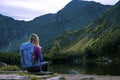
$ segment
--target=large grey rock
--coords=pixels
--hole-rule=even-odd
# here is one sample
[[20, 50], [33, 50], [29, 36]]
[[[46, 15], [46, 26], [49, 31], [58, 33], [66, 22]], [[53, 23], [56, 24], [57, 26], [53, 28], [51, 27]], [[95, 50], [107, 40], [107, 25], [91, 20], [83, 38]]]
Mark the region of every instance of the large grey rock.
[[5, 75], [7, 74], [1, 74], [0, 76], [0, 80], [31, 80], [26, 76], [20, 76], [16, 74], [11, 74]]
[[8, 65], [7, 64], [3, 62], [0, 62], [0, 67], [4, 67]]
[[67, 73], [70, 74], [78, 74], [80, 73], [74, 70], [71, 70]]
[[96, 79], [91, 76], [84, 76], [79, 79], [81, 80], [94, 80]]
[[54, 77], [46, 79], [47, 80], [65, 80], [65, 78], [61, 76], [57, 76], [55, 77]]

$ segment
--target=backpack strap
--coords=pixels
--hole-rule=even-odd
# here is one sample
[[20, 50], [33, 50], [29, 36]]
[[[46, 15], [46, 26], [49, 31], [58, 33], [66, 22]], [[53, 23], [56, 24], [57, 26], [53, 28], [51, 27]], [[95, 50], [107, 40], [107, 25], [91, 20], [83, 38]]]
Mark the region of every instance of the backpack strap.
[[23, 65], [25, 65], [24, 53], [23, 54], [24, 50], [21, 50], [21, 54], [23, 62]]

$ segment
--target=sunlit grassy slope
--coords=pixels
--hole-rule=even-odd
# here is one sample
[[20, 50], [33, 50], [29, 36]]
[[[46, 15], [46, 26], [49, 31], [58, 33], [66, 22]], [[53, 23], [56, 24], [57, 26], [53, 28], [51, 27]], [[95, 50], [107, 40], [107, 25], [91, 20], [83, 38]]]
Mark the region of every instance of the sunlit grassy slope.
[[98, 57], [99, 56], [103, 56], [107, 55], [109, 56], [120, 55], [120, 31], [120, 2], [117, 3], [117, 4], [103, 14], [102, 14], [100, 18], [98, 18], [98, 19], [87, 26], [79, 30], [71, 31], [72, 32], [67, 32], [64, 34], [60, 36], [53, 41], [50, 46], [46, 47], [46, 50], [51, 54], [56, 53], [61, 53], [62, 56], [62, 53], [72, 54], [79, 53], [79, 54], [84, 53], [86, 56], [86, 54], [90, 54]]

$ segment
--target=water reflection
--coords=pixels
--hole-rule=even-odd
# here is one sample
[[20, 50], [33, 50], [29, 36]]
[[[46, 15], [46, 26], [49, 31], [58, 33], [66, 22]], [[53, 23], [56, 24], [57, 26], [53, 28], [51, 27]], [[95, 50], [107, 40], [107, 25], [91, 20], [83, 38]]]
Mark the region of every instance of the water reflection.
[[83, 74], [90, 74], [105, 75], [120, 75], [120, 64], [112, 64], [114, 63], [110, 64], [102, 64], [98, 63], [100, 64], [96, 63], [85, 63], [83, 64], [53, 64], [49, 66], [49, 70], [55, 73], [59, 73], [66, 74], [71, 70], [75, 70]]

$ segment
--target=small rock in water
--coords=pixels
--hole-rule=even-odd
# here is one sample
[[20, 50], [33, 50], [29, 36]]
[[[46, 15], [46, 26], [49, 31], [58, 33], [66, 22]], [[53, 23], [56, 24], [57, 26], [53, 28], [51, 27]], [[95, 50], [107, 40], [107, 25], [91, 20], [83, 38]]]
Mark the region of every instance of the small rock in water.
[[78, 74], [80, 73], [74, 70], [71, 70], [67, 73], [70, 74]]

